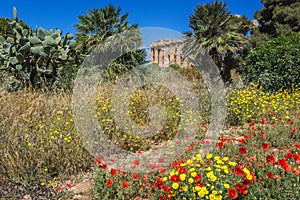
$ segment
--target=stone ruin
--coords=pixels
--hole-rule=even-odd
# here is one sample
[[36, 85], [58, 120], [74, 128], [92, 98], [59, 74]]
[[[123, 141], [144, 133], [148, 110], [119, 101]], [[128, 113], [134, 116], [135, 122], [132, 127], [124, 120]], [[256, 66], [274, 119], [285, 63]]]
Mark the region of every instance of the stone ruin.
[[188, 67], [193, 65], [187, 60], [189, 59], [184, 59], [181, 54], [181, 50], [183, 45], [183, 41], [178, 39], [168, 38], [165, 39], [154, 42], [153, 41], [150, 45], [151, 50], [150, 55], [150, 63], [155, 63], [162, 67], [167, 67], [172, 64], [176, 64], [182, 67]]

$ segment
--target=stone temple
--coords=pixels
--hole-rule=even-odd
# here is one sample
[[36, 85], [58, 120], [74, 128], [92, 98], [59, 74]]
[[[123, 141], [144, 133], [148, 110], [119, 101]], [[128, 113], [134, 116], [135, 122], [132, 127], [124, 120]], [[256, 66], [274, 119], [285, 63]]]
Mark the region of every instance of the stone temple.
[[150, 63], [155, 63], [162, 67], [167, 67], [172, 64], [176, 64], [182, 67], [188, 67], [193, 65], [189, 63], [188, 59], [184, 59], [181, 54], [182, 47], [183, 45], [183, 41], [178, 39], [168, 38], [165, 39], [154, 42], [153, 41], [150, 45], [151, 50], [150, 53]]

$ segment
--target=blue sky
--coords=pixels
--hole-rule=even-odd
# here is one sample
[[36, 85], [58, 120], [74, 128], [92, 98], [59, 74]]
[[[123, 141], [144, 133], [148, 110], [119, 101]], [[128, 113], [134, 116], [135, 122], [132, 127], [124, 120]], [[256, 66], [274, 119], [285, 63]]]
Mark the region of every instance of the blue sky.
[[[65, 0], [46, 0], [42, 1], [38, 0], [0, 0], [0, 17], [13, 17], [12, 11], [13, 7], [16, 7], [18, 11], [18, 18], [23, 20], [27, 24], [34, 28], [42, 27], [46, 29], [54, 29], [58, 28], [63, 31], [63, 34], [68, 33], [75, 33], [74, 25], [78, 23], [78, 16], [87, 13], [89, 9], [106, 7], [109, 3], [122, 8], [122, 14], [129, 13], [128, 21], [132, 24], [138, 24], [142, 29], [142, 37], [144, 40], [143, 48], [147, 48], [148, 55], [150, 42], [156, 41], [166, 38], [171, 38], [182, 39], [180, 34], [184, 31], [189, 31], [188, 20], [190, 15], [191, 15], [198, 4], [203, 4], [208, 2], [212, 2], [212, 0], [141, 0], [75, 0], [71, 1]], [[263, 6], [260, 2], [260, 0], [222, 0], [226, 2], [231, 13], [241, 15], [246, 14], [249, 19], [253, 19], [254, 12], [261, 9]]]
[[[189, 30], [188, 23], [188, 16], [192, 14], [197, 4], [201, 4], [211, 2], [211, 0], [174, 0], [170, 1], [164, 0], [112, 0], [108, 1], [104, 0], [75, 0], [71, 1], [65, 0], [46, 0], [42, 1], [38, 0], [0, 0], [0, 17], [12, 17], [12, 9], [15, 5], [18, 11], [18, 17], [34, 28], [38, 27], [42, 27], [46, 29], [57, 28], [61, 29], [64, 33], [69, 32], [74, 33], [75, 31], [73, 27], [78, 21], [78, 15], [87, 13], [88, 9], [104, 7], [110, 3], [121, 7], [123, 13], [129, 12], [129, 22], [132, 24], [137, 23], [141, 27], [160, 27], [175, 30], [181, 32]], [[262, 5], [259, 0], [225, 0], [231, 12], [237, 14], [245, 14], [252, 20], [254, 12], [262, 8]]]

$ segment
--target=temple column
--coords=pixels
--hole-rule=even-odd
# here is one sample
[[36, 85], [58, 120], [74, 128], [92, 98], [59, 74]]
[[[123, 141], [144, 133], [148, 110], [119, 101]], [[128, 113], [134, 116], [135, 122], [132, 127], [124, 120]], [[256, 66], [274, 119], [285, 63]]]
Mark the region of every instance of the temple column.
[[158, 65], [159, 61], [159, 49], [155, 48], [154, 53], [154, 63], [157, 63]]
[[150, 63], [153, 63], [155, 59], [154, 48], [151, 48], [150, 53]]
[[165, 65], [164, 64], [164, 49], [159, 49], [159, 51], [158, 56], [159, 56], [158, 60], [158, 64], [161, 66]]

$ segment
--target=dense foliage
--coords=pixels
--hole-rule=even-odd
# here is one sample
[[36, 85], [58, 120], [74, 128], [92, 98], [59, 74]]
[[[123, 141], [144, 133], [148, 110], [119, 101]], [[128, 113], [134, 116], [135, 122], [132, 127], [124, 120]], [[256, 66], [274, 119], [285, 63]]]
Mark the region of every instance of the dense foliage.
[[256, 12], [254, 16], [255, 16], [260, 24], [259, 31], [262, 33], [266, 34], [271, 37], [275, 37], [281, 34], [285, 34], [285, 35], [289, 34], [293, 32], [300, 32], [300, 4], [299, 0], [262, 0], [261, 2], [265, 5], [260, 11]]
[[230, 71], [236, 64], [235, 60], [236, 60], [238, 54], [245, 48], [248, 43], [248, 39], [244, 36], [251, 29], [251, 22], [249, 22], [245, 16], [241, 17], [232, 15], [229, 11], [226, 3], [215, 1], [216, 2], [208, 3], [203, 5], [199, 4], [194, 11], [194, 12], [189, 18], [189, 25], [193, 32], [188, 34], [188, 38], [185, 44], [186, 52], [199, 51], [199, 47], [207, 51], [219, 68], [223, 79], [226, 82], [231, 80]]
[[281, 89], [285, 89], [292, 88], [293, 85], [300, 83], [300, 78], [299, 74], [300, 70], [300, 33], [296, 34], [292, 34], [291, 36], [286, 36], [282, 35], [277, 38], [271, 40], [266, 42], [250, 53], [246, 59], [246, 66], [244, 70], [243, 76], [247, 82], [252, 82], [256, 83], [260, 85], [266, 90], [274, 92]]
[[[89, 53], [102, 42], [109, 37], [115, 34], [121, 33], [127, 30], [137, 29], [139, 27], [135, 24], [131, 26], [128, 21], [128, 13], [121, 15], [121, 8], [110, 4], [103, 8], [99, 9], [95, 9], [89, 10], [87, 14], [78, 16], [79, 23], [74, 26], [77, 31], [76, 35], [79, 36], [75, 39], [78, 43], [77, 49], [81, 51], [82, 54], [86, 55]], [[146, 52], [143, 50], [138, 50], [127, 53], [121, 56], [110, 64], [104, 74], [105, 77], [112, 80], [116, 79], [120, 74], [122, 74], [138, 65], [144, 64], [146, 56]]]
[[74, 36], [68, 33], [63, 36], [61, 31], [58, 29], [48, 31], [42, 28], [35, 30], [24, 28], [19, 22], [15, 7], [14, 10], [14, 18], [7, 21], [12, 32], [8, 35], [0, 36], [0, 69], [6, 72], [6, 77], [3, 77], [4, 81], [9, 81], [5, 86], [7, 90], [14, 91], [26, 86], [31, 86], [37, 88], [45, 87], [50, 88], [59, 82], [59, 78], [62, 80], [68, 77], [62, 77], [68, 74], [66, 68], [71, 68], [75, 65], [79, 65], [79, 53], [74, 49], [76, 45], [75, 40], [71, 40]]

